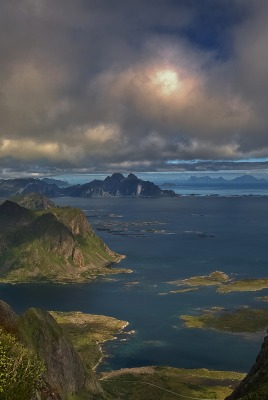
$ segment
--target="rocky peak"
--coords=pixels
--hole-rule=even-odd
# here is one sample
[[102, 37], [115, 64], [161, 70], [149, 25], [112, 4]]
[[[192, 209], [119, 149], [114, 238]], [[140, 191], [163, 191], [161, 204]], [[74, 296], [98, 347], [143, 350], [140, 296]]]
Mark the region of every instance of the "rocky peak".
[[0, 300], [0, 327], [7, 331], [7, 332], [12, 333], [16, 332], [17, 318], [17, 316], [10, 306], [6, 303], [4, 301]]
[[139, 181], [139, 178], [135, 175], [132, 173], [130, 173], [127, 177], [128, 180], [132, 180]]
[[7, 200], [0, 206], [0, 210], [1, 214], [12, 215], [17, 214], [15, 215], [27, 214], [27, 213], [23, 207], [12, 201], [8, 200]]
[[28, 224], [34, 217], [33, 218], [33, 213], [29, 210], [23, 207], [22, 207], [16, 203], [9, 200], [6, 200], [0, 207], [0, 225], [3, 224], [7, 227], [7, 226], [20, 225]]
[[82, 235], [83, 236], [87, 235], [88, 233], [92, 233], [92, 229], [88, 222], [84, 213], [82, 210], [76, 209], [69, 207], [63, 207], [61, 208], [55, 209], [54, 208], [53, 213], [61, 223], [68, 227], [74, 236]]
[[60, 194], [60, 190], [56, 184], [49, 184], [44, 181], [37, 180], [37, 181], [33, 183], [29, 183], [21, 192], [21, 194], [38, 193], [45, 195], [49, 197], [56, 197]]
[[107, 176], [109, 177], [105, 178], [104, 182], [106, 181], [119, 182], [123, 180], [124, 179], [125, 179], [123, 175], [120, 173], [116, 173], [112, 174], [112, 176]]
[[43, 210], [55, 208], [58, 207], [53, 202], [41, 194], [39, 193], [29, 193], [29, 194], [13, 196], [11, 200], [24, 207], [33, 210]]

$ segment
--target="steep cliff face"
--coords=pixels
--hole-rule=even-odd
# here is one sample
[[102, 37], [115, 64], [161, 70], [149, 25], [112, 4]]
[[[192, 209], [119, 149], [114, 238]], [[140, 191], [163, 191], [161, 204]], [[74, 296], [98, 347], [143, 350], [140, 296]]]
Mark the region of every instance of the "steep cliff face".
[[44, 378], [54, 393], [58, 394], [63, 400], [72, 396], [87, 393], [89, 400], [94, 395], [102, 393], [102, 390], [94, 374], [88, 376], [84, 365], [80, 357], [70, 341], [66, 336], [61, 328], [50, 314], [39, 309], [31, 308], [18, 318], [18, 329], [20, 340], [35, 352], [44, 362], [46, 369], [44, 374]]
[[264, 400], [268, 399], [268, 336], [266, 336], [259, 354], [254, 365], [253, 366], [246, 377], [241, 382], [231, 395], [225, 400]]
[[81, 210], [68, 207], [61, 208], [57, 207], [35, 211], [27, 209], [11, 201], [6, 201], [0, 208], [0, 280], [7, 282], [39, 281], [44, 280], [70, 282], [78, 282], [91, 279], [105, 267], [119, 261], [122, 257], [112, 251], [97, 237], [88, 223], [84, 214]]
[[0, 327], [2, 328], [9, 333], [15, 333], [17, 330], [17, 316], [12, 309], [8, 304], [1, 300], [0, 301]]
[[8, 332], [15, 333], [19, 341], [23, 343], [26, 347], [32, 350], [45, 365], [45, 371], [43, 376], [44, 384], [42, 389], [34, 400], [62, 400], [103, 399], [103, 391], [93, 371], [88, 371], [85, 366], [79, 355], [62, 329], [55, 320], [48, 312], [35, 308], [28, 309], [24, 314], [17, 316], [13, 311], [9, 305], [0, 300], [0, 327]]

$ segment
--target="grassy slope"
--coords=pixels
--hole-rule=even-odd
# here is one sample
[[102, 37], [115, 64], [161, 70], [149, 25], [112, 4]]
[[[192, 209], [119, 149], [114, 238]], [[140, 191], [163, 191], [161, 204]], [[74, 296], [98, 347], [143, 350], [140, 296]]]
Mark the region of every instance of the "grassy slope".
[[[118, 262], [122, 257], [108, 249], [101, 239], [95, 235], [93, 231], [87, 222], [83, 213], [79, 210], [68, 207], [37, 211], [32, 211], [24, 209], [28, 222], [23, 226], [17, 226], [11, 221], [9, 217], [2, 218], [0, 222], [1, 226], [7, 230], [2, 229], [1, 243], [5, 243], [5, 247], [0, 254], [0, 263], [2, 271], [2, 275], [0, 281], [6, 282], [38, 281], [43, 280], [76, 282], [94, 279], [99, 273], [109, 273], [111, 264]], [[69, 252], [73, 247], [77, 249], [83, 260], [84, 266], [78, 270], [77, 265]], [[49, 214], [47, 213], [51, 213], [58, 218], [46, 218]], [[111, 272], [124, 272], [124, 270], [114, 270]]]
[[145, 400], [173, 400], [176, 398], [184, 398], [179, 395], [203, 399], [214, 399], [223, 400], [232, 392], [234, 388], [245, 375], [231, 372], [211, 371], [203, 369], [195, 370], [189, 370], [166, 367], [145, 367], [143, 368], [138, 368], [115, 371], [103, 374], [101, 382], [103, 387], [112, 399]]

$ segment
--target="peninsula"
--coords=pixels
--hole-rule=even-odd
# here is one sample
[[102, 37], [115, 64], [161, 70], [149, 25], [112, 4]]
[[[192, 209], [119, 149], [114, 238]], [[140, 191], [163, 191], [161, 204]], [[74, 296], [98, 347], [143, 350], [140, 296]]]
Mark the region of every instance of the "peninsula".
[[18, 197], [17, 201], [25, 206], [9, 200], [5, 201], [0, 207], [0, 282], [25, 282], [48, 281], [65, 283], [90, 281], [100, 274], [123, 272], [129, 271], [111, 268], [114, 264], [119, 262], [124, 256], [117, 254], [109, 249], [106, 245], [94, 232], [82, 211], [78, 209], [69, 207], [56, 207], [52, 202], [37, 194]]

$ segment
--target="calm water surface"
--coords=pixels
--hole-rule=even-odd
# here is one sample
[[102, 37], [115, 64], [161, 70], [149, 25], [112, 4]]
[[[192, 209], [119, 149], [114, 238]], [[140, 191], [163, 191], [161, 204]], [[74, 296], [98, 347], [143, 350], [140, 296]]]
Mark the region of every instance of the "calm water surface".
[[217, 369], [247, 371], [255, 359], [265, 332], [251, 336], [243, 336], [196, 329], [185, 329], [179, 316], [185, 314], [198, 314], [200, 310], [215, 306], [224, 307], [231, 310], [241, 306], [268, 307], [265, 303], [258, 301], [255, 296], [268, 295], [268, 289], [258, 292], [219, 294], [212, 288], [206, 288], [193, 292], [162, 295], [175, 288], [166, 282], [196, 275], [204, 275], [219, 269], [229, 274], [236, 274], [238, 278], [255, 277], [267, 277], [268, 245], [267, 231], [268, 225], [268, 198], [243, 197], [242, 198], [184, 197], [180, 198], [142, 199], [105, 198], [95, 199], [57, 198], [56, 204], [79, 207], [84, 210], [90, 222], [111, 249], [128, 256], [120, 263], [120, 267], [132, 268], [133, 274], [110, 275], [113, 280], [99, 279], [90, 284], [72, 285], [41, 284], [27, 285], [0, 285], [1, 298], [10, 303], [18, 313], [31, 306], [37, 306], [45, 309], [66, 311], [77, 310], [90, 313], [110, 315], [130, 322], [129, 330], [135, 330], [136, 334], [119, 336], [117, 340], [105, 344], [105, 350], [110, 356], [101, 364], [100, 370], [149, 365], [169, 365], [177, 367], [196, 368], [200, 367]]

